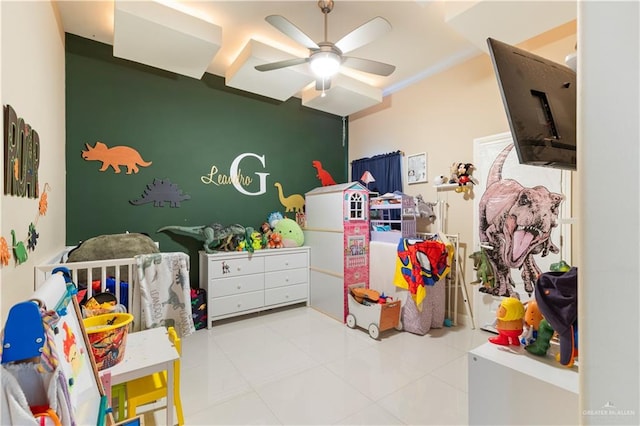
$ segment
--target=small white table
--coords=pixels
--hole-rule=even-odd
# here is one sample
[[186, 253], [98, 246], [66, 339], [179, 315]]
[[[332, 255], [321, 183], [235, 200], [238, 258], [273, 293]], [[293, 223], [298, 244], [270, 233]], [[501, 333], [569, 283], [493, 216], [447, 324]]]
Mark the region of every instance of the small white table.
[[101, 374], [109, 372], [111, 376], [111, 386], [166, 370], [167, 374], [167, 400], [166, 419], [167, 425], [174, 425], [173, 416], [174, 397], [173, 392], [174, 369], [173, 364], [179, 355], [176, 349], [169, 339], [167, 331], [164, 327], [160, 327], [128, 334], [125, 350], [124, 359], [119, 363], [100, 372]]

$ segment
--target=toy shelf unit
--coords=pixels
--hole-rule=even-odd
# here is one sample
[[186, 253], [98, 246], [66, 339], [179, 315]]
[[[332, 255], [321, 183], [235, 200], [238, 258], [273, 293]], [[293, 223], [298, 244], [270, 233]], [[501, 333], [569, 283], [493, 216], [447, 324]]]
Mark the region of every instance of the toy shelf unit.
[[370, 210], [371, 240], [397, 243], [400, 238], [416, 238], [416, 208], [414, 198], [410, 196], [403, 194], [388, 193], [376, 198], [372, 198], [370, 202]]

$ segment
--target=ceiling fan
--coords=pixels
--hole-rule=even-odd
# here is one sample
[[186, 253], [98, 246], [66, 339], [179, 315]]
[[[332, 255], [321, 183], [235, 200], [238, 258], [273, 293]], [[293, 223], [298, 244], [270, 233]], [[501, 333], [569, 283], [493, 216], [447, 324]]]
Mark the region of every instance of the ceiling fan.
[[333, 10], [334, 0], [319, 0], [318, 5], [324, 16], [324, 41], [317, 43], [284, 17], [279, 15], [270, 15], [265, 18], [267, 22], [286, 35], [303, 46], [308, 48], [310, 52], [309, 57], [291, 59], [255, 66], [257, 71], [269, 71], [305, 63], [309, 63], [312, 70], [317, 77], [316, 84], [316, 90], [322, 90], [324, 96], [324, 91], [330, 88], [332, 76], [337, 73], [341, 65], [360, 71], [383, 76], [387, 76], [394, 72], [396, 66], [376, 61], [342, 55], [369, 43], [391, 30], [391, 25], [387, 20], [379, 16], [374, 18], [350, 32], [334, 44], [327, 40], [327, 28], [328, 14]]

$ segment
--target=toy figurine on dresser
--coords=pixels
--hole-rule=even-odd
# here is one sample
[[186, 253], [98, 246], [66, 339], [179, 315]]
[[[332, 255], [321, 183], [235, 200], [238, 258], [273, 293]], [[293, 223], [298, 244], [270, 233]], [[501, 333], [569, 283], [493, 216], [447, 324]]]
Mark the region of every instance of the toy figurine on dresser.
[[496, 328], [498, 332], [498, 336], [487, 339], [492, 343], [505, 346], [509, 345], [520, 346], [519, 337], [523, 330], [525, 310], [521, 301], [513, 297], [507, 297], [502, 300], [496, 314]]

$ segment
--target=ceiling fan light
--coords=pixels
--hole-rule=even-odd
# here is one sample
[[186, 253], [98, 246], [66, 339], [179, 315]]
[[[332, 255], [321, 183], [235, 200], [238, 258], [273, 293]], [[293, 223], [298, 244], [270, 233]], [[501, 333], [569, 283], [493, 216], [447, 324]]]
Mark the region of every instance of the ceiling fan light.
[[320, 52], [313, 55], [310, 61], [310, 66], [313, 73], [317, 76], [323, 78], [330, 77], [337, 73], [340, 66], [340, 57], [336, 53], [332, 52]]

